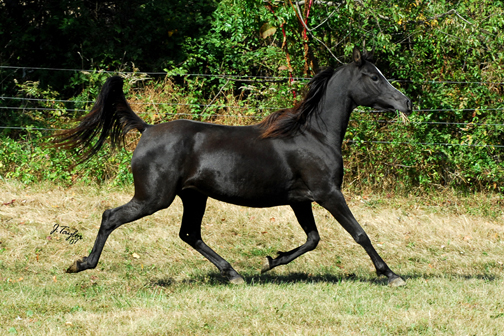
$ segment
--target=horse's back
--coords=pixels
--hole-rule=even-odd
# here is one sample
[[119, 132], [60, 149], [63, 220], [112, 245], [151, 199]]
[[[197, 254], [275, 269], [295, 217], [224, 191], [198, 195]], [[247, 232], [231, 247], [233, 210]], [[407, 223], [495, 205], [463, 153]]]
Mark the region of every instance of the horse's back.
[[260, 131], [257, 126], [228, 126], [182, 119], [151, 126], [144, 132], [137, 146], [134, 156], [143, 156], [149, 153], [155, 154], [159, 157], [170, 153], [188, 156], [202, 150], [207, 153], [226, 150], [237, 151], [256, 143], [260, 140]]

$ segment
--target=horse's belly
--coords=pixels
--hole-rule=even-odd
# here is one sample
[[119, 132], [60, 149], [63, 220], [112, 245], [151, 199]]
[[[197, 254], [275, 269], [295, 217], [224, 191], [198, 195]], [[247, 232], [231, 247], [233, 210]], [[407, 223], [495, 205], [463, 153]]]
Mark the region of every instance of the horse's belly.
[[234, 204], [255, 207], [266, 207], [290, 204], [296, 202], [310, 199], [310, 193], [301, 181], [294, 178], [292, 172], [280, 166], [272, 164], [259, 164], [250, 162], [246, 164], [235, 165], [231, 164], [221, 164], [213, 166], [200, 166], [191, 176], [187, 178], [183, 184], [183, 189], [189, 188], [194, 189], [212, 198]]
[[204, 194], [212, 198], [226, 202], [240, 205], [256, 207], [264, 207], [288, 204], [289, 200], [288, 195], [289, 183], [280, 178], [272, 178], [272, 176], [263, 176], [258, 172], [253, 174], [243, 175], [228, 174], [218, 171], [203, 171], [200, 175], [187, 180], [183, 188], [195, 189]]

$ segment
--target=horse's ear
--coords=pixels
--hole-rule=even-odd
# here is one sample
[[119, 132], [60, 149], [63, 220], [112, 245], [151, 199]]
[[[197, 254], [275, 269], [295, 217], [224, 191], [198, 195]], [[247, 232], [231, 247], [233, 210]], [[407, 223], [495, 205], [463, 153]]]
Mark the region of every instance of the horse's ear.
[[354, 47], [353, 52], [353, 60], [356, 64], [356, 65], [360, 67], [362, 65], [363, 61], [362, 56], [358, 48], [356, 47]]
[[370, 61], [372, 62], [374, 58], [374, 54], [375, 48], [374, 45], [372, 49], [369, 53], [368, 51], [366, 55], [366, 60]]

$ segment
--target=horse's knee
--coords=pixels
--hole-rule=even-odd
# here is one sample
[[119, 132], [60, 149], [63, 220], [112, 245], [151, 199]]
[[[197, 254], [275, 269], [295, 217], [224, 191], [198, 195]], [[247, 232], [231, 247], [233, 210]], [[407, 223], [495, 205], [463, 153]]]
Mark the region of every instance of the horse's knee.
[[106, 222], [109, 219], [112, 212], [112, 210], [110, 209], [108, 209], [104, 211], [102, 215], [102, 222]]
[[359, 245], [367, 245], [371, 244], [370, 240], [367, 234], [363, 231], [356, 233], [353, 238]]

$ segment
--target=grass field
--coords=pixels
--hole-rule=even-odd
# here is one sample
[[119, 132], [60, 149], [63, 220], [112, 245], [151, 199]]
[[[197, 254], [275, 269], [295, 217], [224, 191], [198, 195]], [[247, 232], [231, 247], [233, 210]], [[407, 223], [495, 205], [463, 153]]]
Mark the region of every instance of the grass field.
[[[63, 273], [74, 260], [90, 251], [104, 210], [127, 202], [133, 193], [132, 188], [118, 188], [78, 186], [67, 189], [50, 185], [25, 186], [14, 181], [0, 183], [0, 335], [376, 335], [502, 335], [504, 328], [504, 207], [503, 196], [487, 195], [456, 196], [448, 191], [426, 197], [405, 197], [371, 194], [347, 195], [349, 205], [382, 256], [392, 269], [406, 279], [407, 287], [389, 288], [384, 277], [377, 278], [370, 260], [364, 252], [324, 209], [314, 205], [314, 212], [322, 240], [316, 250], [262, 275], [258, 272], [265, 256], [300, 245], [306, 239], [290, 208], [251, 209], [210, 201], [204, 221], [203, 235], [207, 243], [232, 264], [245, 278], [247, 285], [236, 286], [228, 284], [213, 265], [177, 237], [182, 210], [178, 198], [170, 208], [117, 229], [108, 240], [97, 268], [76, 274]], [[60, 227], [67, 226], [70, 233], [76, 230], [83, 236], [72, 245]], [[60, 229], [50, 234], [57, 223]]]

